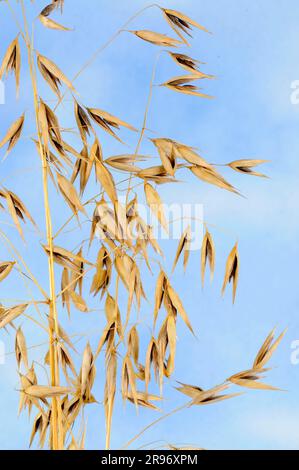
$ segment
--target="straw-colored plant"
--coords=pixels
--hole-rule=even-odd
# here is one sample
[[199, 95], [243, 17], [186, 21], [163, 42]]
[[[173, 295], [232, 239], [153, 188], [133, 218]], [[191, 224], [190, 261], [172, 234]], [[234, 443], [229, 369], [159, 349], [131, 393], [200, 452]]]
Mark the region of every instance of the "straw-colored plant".
[[[15, 353], [19, 373], [20, 411], [29, 410], [34, 416], [30, 445], [37, 436], [40, 446], [52, 449], [79, 449], [84, 447], [86, 428], [80, 427], [86, 406], [104, 406], [106, 421], [106, 448], [109, 448], [115, 400], [124, 399], [138, 408], [146, 407], [159, 414], [164, 382], [174, 374], [177, 339], [177, 328], [188, 329], [195, 335], [183, 303], [163, 265], [162, 252], [151, 226], [140, 216], [138, 202], [145, 201], [163, 229], [167, 231], [171, 222], [166, 217], [158, 189], [159, 185], [176, 182], [178, 173], [188, 170], [191, 177], [198, 177], [198, 184], [207, 183], [228, 191], [240, 194], [219, 172], [213, 164], [209, 163], [190, 146], [166, 137], [152, 138], [153, 152], [157, 152], [161, 161], [155, 166], [139, 152], [146, 133], [148, 113], [152, 97], [156, 68], [155, 64], [151, 81], [148, 100], [141, 129], [99, 108], [97, 103], [85, 104], [80, 101], [74, 82], [92, 61], [88, 61], [71, 81], [55, 62], [55, 58], [45, 57], [34, 42], [26, 17], [26, 8], [36, 8], [21, 0], [16, 4], [11, 0], [5, 0], [1, 5], [1, 14], [10, 13], [16, 24], [16, 35], [8, 46], [0, 68], [0, 79], [11, 73], [15, 78], [18, 95], [22, 62], [28, 59], [35, 121], [27, 123], [35, 134], [31, 144], [41, 162], [46, 237], [42, 242], [40, 255], [48, 262], [48, 288], [45, 279], [38, 280], [21, 253], [2, 230], [1, 237], [8, 249], [8, 260], [0, 263], [0, 279], [2, 283], [14, 270], [19, 272], [19, 282], [29, 280], [40, 293], [42, 300], [36, 298], [10, 306], [0, 305], [0, 326], [4, 334], [15, 331]], [[93, 59], [121, 34], [131, 34], [164, 50], [169, 48], [169, 57], [183, 70], [179, 76], [167, 79], [162, 85], [175, 92], [191, 95], [196, 99], [212, 98], [195, 84], [215, 78], [201, 70], [201, 62], [179, 51], [181, 46], [189, 46], [192, 29], [208, 34], [206, 29], [183, 13], [154, 5], [145, 8], [156, 8], [168, 23], [174, 37], [147, 30], [128, 30], [130, 23], [146, 9], [139, 11], [102, 47], [93, 55]], [[239, 393], [226, 393], [235, 386], [257, 389], [274, 389], [259, 380], [267, 370], [267, 364], [283, 335], [276, 340], [272, 331], [262, 346], [249, 370], [240, 372], [208, 390], [178, 382], [177, 390], [188, 398], [186, 404], [166, 415], [161, 415], [126, 444], [125, 449], [151, 426], [175, 412], [189, 407], [211, 404], [234, 397]], [[106, 325], [98, 338], [98, 347], [93, 351], [89, 342], [80, 350], [80, 368], [72, 338], [62, 326], [75, 310], [84, 313], [90, 312], [90, 293], [105, 310]], [[49, 348], [45, 358], [45, 366], [49, 373], [48, 384], [32, 362], [21, 325], [26, 321], [34, 321], [47, 337]], [[25, 239], [22, 224], [27, 220], [35, 224], [21, 197], [3, 186], [0, 191], [1, 205], [10, 216], [21, 237]], [[149, 270], [157, 277], [152, 307], [151, 328], [152, 334], [144, 358], [139, 351], [139, 335], [142, 328], [147, 328], [138, 315], [146, 299], [150, 302], [152, 296], [144, 282], [144, 275]], [[119, 135], [123, 127], [139, 135], [134, 154], [103, 155], [101, 140], [105, 133], [122, 143]], [[22, 112], [8, 125], [0, 144], [12, 159], [22, 133], [25, 120], [30, 120], [30, 114]], [[70, 29], [51, 18], [64, 7], [64, 0], [53, 0], [51, 4], [44, 7], [37, 18], [52, 36], [55, 29], [71, 34]], [[234, 245], [227, 261], [222, 292], [232, 283], [233, 301], [236, 295], [240, 262], [238, 244]], [[207, 228], [202, 244], [201, 259], [201, 276], [203, 285], [208, 264], [213, 278], [215, 266], [215, 248], [212, 235]], [[182, 235], [173, 264], [173, 272], [181, 256], [186, 269], [190, 253], [190, 227]], [[76, 221], [79, 251], [60, 244], [59, 239], [71, 222]], [[73, 109], [68, 128], [61, 126], [58, 109], [67, 94], [71, 94]], [[263, 177], [252, 169], [263, 160], [240, 160], [228, 164], [234, 171]], [[55, 106], [40, 95], [40, 83], [45, 81], [57, 102]], [[65, 204], [71, 215], [61, 228], [56, 225], [55, 211], [65, 210]], [[92, 187], [91, 177], [94, 173], [98, 188], [97, 195], [84, 201], [85, 188]], [[61, 208], [52, 208], [49, 186], [54, 185], [60, 197]], [[84, 222], [90, 223], [90, 238], [82, 241], [81, 228]], [[95, 380], [99, 374], [105, 379], [104, 391], [95, 387]], [[76, 149], [68, 141], [75, 132], [82, 145]], [[121, 202], [119, 188], [125, 184], [125, 202]], [[152, 394], [151, 387], [156, 380], [161, 393]], [[120, 302], [120, 292], [126, 291], [127, 300]], [[95, 259], [90, 259], [91, 247], [98, 252]], [[126, 179], [116, 180], [120, 172], [127, 175]], [[121, 394], [118, 389], [117, 377], [121, 378]], [[61, 287], [57, 286], [57, 278], [61, 276]], [[94, 316], [95, 329], [99, 320]]]

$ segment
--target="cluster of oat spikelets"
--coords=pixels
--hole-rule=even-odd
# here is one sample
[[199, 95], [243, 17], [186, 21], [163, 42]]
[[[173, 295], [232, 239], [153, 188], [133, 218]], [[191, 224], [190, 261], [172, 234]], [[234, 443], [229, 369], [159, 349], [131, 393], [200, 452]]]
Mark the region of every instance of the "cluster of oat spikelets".
[[[159, 329], [151, 338], [144, 358], [140, 358], [138, 325], [132, 316], [133, 305], [139, 310], [147, 294], [142, 280], [142, 269], [152, 269], [148, 250], [154, 250], [159, 257], [163, 253], [152, 233], [152, 228], [139, 215], [137, 196], [132, 197], [132, 177], [143, 183], [145, 201], [163, 228], [167, 231], [169, 222], [164, 214], [163, 203], [157, 189], [158, 185], [176, 182], [177, 172], [187, 169], [201, 181], [232, 192], [239, 193], [219, 172], [190, 146], [165, 137], [151, 140], [161, 159], [160, 165], [143, 167], [138, 166], [146, 159], [139, 155], [139, 149], [145, 130], [143, 126], [136, 152], [104, 158], [97, 129], [122, 142], [117, 132], [123, 127], [137, 132], [132, 125], [102, 109], [86, 106], [78, 101], [73, 84], [53, 61], [32, 48], [26, 20], [25, 6], [21, 0], [24, 22], [24, 27], [8, 47], [0, 67], [0, 79], [11, 72], [15, 76], [17, 93], [19, 93], [21, 61], [20, 40], [24, 40], [29, 56], [36, 120], [36, 136], [34, 142], [43, 165], [43, 180], [46, 199], [45, 206], [47, 230], [47, 242], [42, 246], [49, 260], [50, 296], [41, 289], [45, 296], [43, 303], [49, 307], [47, 319], [50, 346], [44, 362], [49, 366], [51, 381], [46, 386], [39, 383], [33, 364], [30, 368], [25, 336], [16, 324], [30, 307], [31, 303], [0, 308], [0, 328], [16, 330], [15, 350], [20, 380], [20, 409], [34, 410], [35, 416], [30, 442], [38, 435], [40, 447], [79, 449], [84, 447], [85, 428], [79, 437], [74, 435], [74, 423], [81, 417], [84, 407], [95, 402], [100, 391], [93, 390], [99, 356], [103, 351], [105, 358], [105, 384], [103, 404], [106, 418], [106, 447], [109, 447], [113, 411], [117, 388], [117, 375], [120, 368], [122, 398], [138, 407], [147, 407], [156, 412], [162, 397], [164, 379], [172, 376], [175, 368], [176, 345], [178, 316], [182, 318], [188, 329], [194, 334], [190, 321], [179, 296], [162, 266], [157, 278], [152, 319], [152, 332], [159, 325]], [[89, 261], [82, 248], [75, 253], [53, 243], [52, 223], [47, 190], [49, 177], [72, 213], [71, 218], [88, 217], [89, 201], [83, 203], [82, 198], [93, 171], [103, 193], [94, 205], [89, 244], [95, 243], [95, 232], [102, 234], [97, 260]], [[82, 312], [88, 312], [89, 308], [84, 296], [85, 289], [103, 300], [107, 322], [95, 352], [88, 342], [83, 352], [81, 370], [77, 370], [73, 361], [74, 345], [59, 323], [57, 305], [59, 300], [70, 316], [72, 306]], [[258, 380], [266, 370], [266, 365], [282, 338], [283, 334], [276, 340], [272, 331], [261, 348], [250, 370], [238, 373], [208, 391], [196, 386], [179, 383], [177, 390], [190, 398], [185, 407], [210, 404], [233, 397], [236, 393], [224, 393], [233, 385], [257, 389], [274, 389]], [[73, 94], [74, 118], [82, 143], [82, 149], [76, 150], [64, 140], [63, 131], [55, 111], [38, 95], [38, 81], [42, 77], [61, 103], [61, 87], [65, 87]], [[177, 48], [188, 43], [185, 36], [191, 37], [192, 27], [208, 32], [204, 27], [178, 11], [158, 7], [177, 38], [146, 30], [128, 31], [140, 39], [160, 47]], [[215, 78], [199, 70], [201, 62], [185, 54], [170, 50], [169, 57], [189, 74], [173, 78], [161, 84], [172, 91], [204, 98], [211, 98], [193, 83]], [[19, 197], [7, 188], [1, 188], [0, 197], [6, 204], [2, 209], [7, 210], [23, 239], [22, 223], [27, 218], [34, 224], [29, 212]], [[215, 247], [211, 233], [206, 229], [201, 252], [201, 275], [203, 284], [208, 263], [212, 278], [215, 267]], [[239, 271], [239, 255], [237, 243], [228, 256], [222, 291], [232, 282], [234, 301], [236, 294]], [[24, 112], [9, 128], [0, 142], [0, 148], [6, 146], [6, 156], [13, 150], [22, 133], [25, 117]], [[64, 0], [56, 0], [42, 10], [37, 19], [48, 29], [71, 31], [49, 17], [59, 8], [63, 10]], [[182, 254], [186, 269], [190, 253], [190, 226], [182, 234], [173, 265], [173, 272]], [[240, 160], [227, 164], [234, 170], [244, 174], [263, 176], [252, 169], [264, 160]], [[129, 177], [126, 204], [120, 204], [114, 171], [127, 173]], [[0, 281], [4, 280], [15, 266], [17, 260], [0, 262]], [[118, 290], [120, 282], [127, 291], [127, 306], [118, 306]], [[59, 293], [55, 292], [54, 267], [61, 270], [61, 288]], [[149, 390], [153, 379], [159, 384], [161, 395], [153, 395]], [[84, 279], [87, 272], [93, 273], [91, 286], [86, 286]], [[137, 263], [137, 257], [143, 260], [141, 271]], [[79, 179], [79, 191], [74, 185]]]

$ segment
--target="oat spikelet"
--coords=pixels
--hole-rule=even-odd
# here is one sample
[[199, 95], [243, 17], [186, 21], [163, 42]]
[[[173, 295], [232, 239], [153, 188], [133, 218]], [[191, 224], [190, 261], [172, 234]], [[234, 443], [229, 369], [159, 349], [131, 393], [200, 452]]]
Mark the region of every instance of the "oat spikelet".
[[253, 160], [247, 159], [242, 159], [244, 160], [239, 160], [232, 162], [226, 165], [228, 166], [234, 170], [241, 173], [260, 177], [267, 178], [267, 176], [261, 173], [252, 170], [254, 167], [264, 163], [268, 162], [268, 160], [257, 160], [251, 159]]
[[57, 174], [57, 178], [58, 186], [62, 195], [74, 214], [77, 215], [78, 211], [85, 213], [85, 210], [76, 191], [74, 187], [69, 180], [68, 180], [62, 175], [58, 173]]
[[86, 112], [83, 107], [79, 105], [79, 104], [75, 99], [74, 102], [74, 112], [76, 121], [81, 137], [82, 141], [85, 146], [87, 145], [87, 137], [90, 133], [90, 129], [92, 128], [90, 121]]
[[24, 313], [28, 306], [28, 304], [22, 304], [7, 309], [3, 308], [1, 308], [0, 313], [0, 329], [11, 323], [11, 322]]
[[172, 269], [172, 273], [173, 273], [175, 269], [182, 252], [184, 252], [184, 270], [186, 271], [190, 253], [191, 235], [191, 228], [189, 225], [184, 231], [179, 242], [175, 258]]
[[267, 371], [267, 369], [260, 369], [257, 371], [253, 369], [247, 371], [243, 371], [232, 376], [227, 380], [241, 387], [257, 390], [267, 390], [278, 391], [279, 389], [264, 383], [260, 381], [261, 376], [260, 374]]
[[9, 46], [6, 52], [1, 65], [0, 70], [0, 81], [3, 77], [5, 73], [6, 77], [10, 72], [14, 73], [15, 77], [16, 85], [16, 92], [17, 98], [19, 94], [20, 76], [21, 62], [21, 58], [19, 42], [17, 37]]
[[0, 143], [0, 148], [1, 148], [6, 144], [8, 143], [8, 147], [4, 158], [5, 158], [16, 144], [18, 141], [21, 135], [24, 123], [25, 118], [25, 114], [24, 114], [18, 118], [11, 126], [8, 130], [6, 134]]
[[67, 268], [64, 268], [62, 274], [61, 283], [61, 287], [62, 295], [61, 293], [62, 303], [63, 307], [66, 306], [69, 317], [70, 317], [70, 295], [72, 288], [70, 285], [70, 279], [69, 272]]
[[164, 86], [172, 90], [185, 94], [201, 97], [201, 98], [212, 99], [213, 97], [204, 93], [200, 92], [200, 88], [192, 84], [192, 82], [205, 77], [200, 77], [196, 75], [189, 75], [185, 76], [181, 76], [175, 77], [161, 84], [161, 86]]
[[229, 255], [227, 260], [224, 280], [222, 290], [222, 295], [223, 295], [227, 286], [227, 284], [233, 281], [233, 304], [235, 301], [236, 293], [237, 289], [239, 274], [239, 266], [240, 262], [239, 261], [238, 244], [236, 242], [236, 244]]
[[56, 30], [65, 31], [71, 31], [71, 29], [64, 26], [60, 24], [49, 18], [49, 15], [56, 9], [59, 4], [60, 3], [62, 8], [63, 3], [62, 2], [55, 2], [45, 7], [41, 12], [38, 17], [39, 21], [47, 28]]
[[15, 264], [15, 262], [5, 261], [7, 262], [0, 262], [0, 282], [1, 282], [9, 275]]
[[15, 353], [18, 366], [18, 369], [20, 369], [21, 362], [23, 362], [27, 370], [28, 369], [29, 369], [28, 363], [28, 359], [26, 343], [25, 337], [21, 329], [22, 328], [18, 328], [16, 335], [15, 342]]
[[82, 364], [80, 374], [80, 393], [81, 397], [85, 403], [93, 402], [94, 400], [91, 392], [94, 382], [96, 374], [96, 370], [94, 364], [94, 358], [89, 342], [88, 342], [85, 348], [83, 353]]
[[201, 253], [201, 273], [202, 287], [204, 287], [204, 284], [206, 265], [208, 261], [210, 266], [211, 282], [212, 280], [214, 275], [215, 265], [215, 246], [211, 235], [207, 230], [204, 237], [202, 244]]
[[152, 141], [158, 150], [161, 160], [162, 164], [169, 175], [174, 176], [177, 168], [176, 155], [176, 150], [174, 142], [170, 139], [160, 138], [158, 139], [152, 139]]
[[6, 199], [8, 210], [15, 224], [15, 225], [21, 236], [23, 240], [24, 238], [23, 232], [20, 223], [20, 221], [24, 222], [26, 216], [35, 227], [36, 225], [28, 210], [25, 205], [17, 195], [11, 191], [4, 188], [4, 191], [0, 191], [0, 196]]
[[134, 31], [130, 31], [138, 37], [145, 41], [149, 42], [155, 45], [165, 47], [175, 47], [181, 44], [181, 42], [175, 39], [169, 37], [165, 35], [147, 30], [138, 30]]
[[144, 191], [146, 196], [146, 200], [148, 205], [157, 218], [159, 222], [166, 232], [168, 232], [168, 225], [164, 214], [163, 205], [162, 201], [157, 191], [148, 183], [147, 182], [144, 186]]
[[111, 135], [119, 141], [121, 142], [120, 138], [116, 135], [113, 129], [119, 130], [121, 126], [133, 131], [138, 131], [134, 127], [122, 120], [116, 117], [105, 111], [99, 109], [93, 108], [86, 108], [90, 116], [100, 127]]
[[125, 154], [126, 155], [118, 155], [110, 157], [106, 159], [105, 160], [105, 164], [107, 164], [113, 168], [119, 170], [119, 171], [123, 171], [131, 173], [135, 173], [141, 171], [141, 168], [137, 167], [134, 163], [137, 161], [138, 162], [144, 161], [147, 157], [133, 155], [129, 155]]
[[53, 387], [48, 386], [38, 385], [28, 386], [24, 391], [24, 393], [28, 396], [34, 398], [43, 399], [53, 397], [58, 397], [65, 394], [72, 392], [72, 389], [69, 387], [51, 386]]
[[168, 279], [165, 273], [161, 270], [157, 279], [156, 287], [155, 292], [155, 297], [154, 318], [154, 323], [155, 325], [157, 319], [158, 313], [162, 305], [164, 298], [164, 296], [167, 291]]
[[133, 326], [130, 330], [128, 334], [127, 343], [127, 352], [129, 356], [133, 358], [135, 365], [138, 365], [139, 357], [139, 337], [136, 326]]
[[102, 162], [98, 161], [96, 161], [96, 175], [106, 193], [112, 202], [115, 203], [117, 202], [117, 194], [113, 177], [112, 175]]
[[71, 91], [76, 92], [72, 84], [53, 61], [39, 54], [37, 56], [37, 64], [40, 72], [43, 77], [52, 89], [56, 95], [60, 98], [60, 92], [59, 87], [62, 81]]
[[148, 388], [151, 376], [151, 366], [153, 366], [156, 381], [158, 381], [159, 377], [161, 382], [163, 375], [163, 363], [158, 344], [155, 339], [152, 337], [148, 346], [146, 354], [145, 369], [145, 385], [146, 393], [148, 392]]
[[217, 186], [222, 189], [232, 192], [236, 194], [240, 193], [218, 173], [214, 168], [210, 167], [211, 168], [200, 166], [191, 166], [190, 169], [194, 175], [203, 181], [209, 184], [211, 184]]
[[184, 308], [181, 300], [176, 292], [170, 284], [168, 281], [167, 288], [167, 293], [169, 297], [169, 299], [172, 305], [175, 309], [180, 315], [192, 334], [194, 334], [194, 332], [187, 314]]
[[275, 329], [270, 332], [270, 333], [263, 344], [258, 353], [254, 361], [253, 365], [253, 369], [258, 370], [264, 367], [271, 358], [273, 354], [279, 345], [285, 335], [287, 330], [283, 331], [275, 341], [274, 342], [275, 336]]
[[166, 20], [171, 27], [182, 40], [186, 45], [189, 45], [186, 39], [182, 33], [186, 34], [190, 37], [192, 37], [190, 32], [193, 26], [208, 33], [210, 32], [207, 29], [184, 14], [175, 10], [161, 8], [161, 9]]
[[112, 421], [112, 417], [115, 397], [116, 389], [117, 362], [117, 355], [114, 349], [106, 358], [106, 379], [104, 395], [104, 404], [106, 420], [106, 448], [110, 448], [110, 438]]
[[[75, 262], [79, 261], [89, 265], [91, 265], [92, 264], [88, 261], [82, 256], [77, 254], [77, 255], [68, 250], [65, 249], [61, 247], [55, 246], [54, 245], [53, 250], [54, 261], [65, 268], [75, 271], [77, 271], [77, 263]], [[42, 245], [44, 250], [48, 256], [50, 255], [50, 251], [49, 246], [45, 245]]]
[[199, 64], [203, 63], [188, 56], [188, 55], [171, 52], [168, 52], [170, 56], [174, 61], [177, 64], [192, 74], [197, 75], [201, 78], [215, 78], [211, 75], [207, 75], [203, 73], [199, 70]]
[[88, 308], [86, 303], [80, 294], [79, 294], [73, 290], [71, 290], [70, 293], [70, 297], [73, 303], [77, 309], [81, 312], [86, 313], [88, 312]]

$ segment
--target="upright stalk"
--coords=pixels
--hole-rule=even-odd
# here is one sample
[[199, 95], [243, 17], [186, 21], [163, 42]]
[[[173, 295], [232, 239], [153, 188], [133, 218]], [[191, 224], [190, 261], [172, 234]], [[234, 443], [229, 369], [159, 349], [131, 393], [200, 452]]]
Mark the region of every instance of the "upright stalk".
[[[30, 39], [25, 8], [23, 0], [21, 0], [22, 10], [25, 28], [26, 44], [28, 55], [28, 60], [32, 84], [34, 104], [36, 127], [38, 138], [38, 142], [42, 163], [42, 178], [43, 186], [45, 215], [47, 242], [49, 247], [48, 267], [50, 295], [48, 300], [49, 306], [49, 349], [51, 384], [53, 386], [58, 386], [60, 381], [59, 372], [59, 367], [57, 351], [57, 345], [56, 341], [59, 336], [59, 330], [55, 290], [55, 276], [53, 250], [53, 240], [52, 223], [49, 200], [48, 181], [48, 165], [43, 145], [41, 131], [38, 116], [38, 95], [37, 82], [33, 57], [33, 48]], [[51, 430], [50, 447], [54, 450], [60, 450], [64, 448], [63, 439], [62, 412], [59, 398], [54, 397], [52, 400], [51, 419]]]

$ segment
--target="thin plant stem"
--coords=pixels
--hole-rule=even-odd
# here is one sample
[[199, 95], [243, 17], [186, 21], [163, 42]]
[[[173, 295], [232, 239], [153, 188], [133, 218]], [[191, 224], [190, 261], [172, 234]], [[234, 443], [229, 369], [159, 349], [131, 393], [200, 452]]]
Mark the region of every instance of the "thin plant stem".
[[[100, 54], [102, 52], [115, 41], [118, 37], [128, 25], [145, 11], [151, 8], [156, 7], [160, 8], [158, 4], [151, 4], [138, 11], [125, 22], [111, 37], [111, 38], [106, 41], [101, 47], [96, 50], [90, 58], [84, 64], [81, 68], [75, 75], [72, 80], [73, 83], [97, 58]], [[54, 109], [54, 113], [64, 99], [69, 90], [66, 90], [64, 94], [60, 97]]]
[[169, 412], [161, 416], [142, 429], [141, 431], [125, 444], [122, 448], [122, 450], [126, 449], [149, 429], [151, 428], [160, 422], [173, 415], [183, 410], [184, 410], [190, 406], [190, 402], [180, 406]]
[[[38, 116], [38, 99], [37, 80], [33, 58], [33, 45], [30, 40], [25, 8], [23, 0], [21, 0], [21, 3], [27, 41], [26, 44], [27, 48], [30, 73], [32, 83], [34, 104], [35, 114], [36, 128], [38, 136], [38, 142], [42, 163], [42, 175], [44, 198], [45, 217], [46, 223], [47, 241], [49, 248], [48, 264], [50, 289], [49, 308], [50, 318], [53, 320], [55, 332], [49, 322], [49, 336], [50, 362], [51, 382], [52, 386], [58, 386], [60, 381], [59, 376], [59, 367], [56, 343], [54, 340], [54, 332], [59, 337], [59, 328], [57, 315], [55, 289], [55, 278], [53, 248], [52, 223], [49, 201], [48, 184], [48, 166], [42, 143], [41, 131]], [[59, 398], [53, 397], [52, 402], [51, 429], [53, 450], [58, 450], [63, 449], [63, 435], [61, 409]]]
[[[147, 101], [144, 115], [142, 128], [140, 132], [139, 138], [137, 144], [134, 155], [133, 163], [135, 162], [142, 143], [147, 124], [148, 115], [152, 98], [153, 90], [153, 86], [156, 74], [157, 67], [161, 52], [162, 51], [160, 51], [157, 56], [153, 67], [152, 74], [150, 82], [148, 97]], [[126, 204], [127, 206], [129, 196], [132, 188], [131, 187], [131, 182], [133, 177], [133, 173], [130, 173], [129, 181], [127, 190], [126, 199]]]
[[17, 259], [21, 262], [29, 275], [29, 276], [31, 280], [36, 286], [40, 291], [43, 296], [47, 299], [48, 299], [48, 295], [45, 291], [32, 273], [30, 269], [17, 249], [7, 236], [5, 234], [1, 229], [0, 231], [0, 235], [10, 247], [12, 250]]
[[[106, 428], [106, 450], [109, 450], [110, 446], [111, 432], [112, 423], [112, 419], [114, 407], [114, 401], [112, 401], [109, 416], [109, 424]], [[118, 303], [119, 287], [119, 283], [120, 277], [118, 273], [117, 274], [115, 284], [115, 306], [114, 317], [117, 318]], [[117, 351], [117, 346], [115, 348]]]

